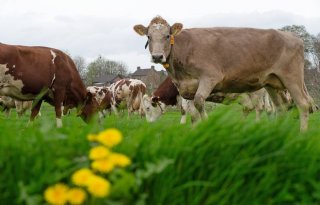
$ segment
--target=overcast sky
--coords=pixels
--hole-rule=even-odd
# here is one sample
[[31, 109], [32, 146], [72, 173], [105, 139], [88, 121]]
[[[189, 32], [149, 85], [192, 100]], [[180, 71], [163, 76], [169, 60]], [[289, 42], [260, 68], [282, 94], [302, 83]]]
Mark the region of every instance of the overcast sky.
[[[31, 45], [38, 45], [52, 47], [68, 51], [72, 56], [79, 55], [85, 57], [88, 63], [100, 54], [111, 60], [122, 61], [128, 66], [129, 71], [134, 71], [138, 65], [144, 68], [151, 66], [149, 51], [144, 49], [146, 38], [138, 36], [133, 30], [133, 25], [138, 24], [148, 25], [153, 16], [160, 15], [168, 21], [171, 25], [176, 22], [183, 23], [185, 28], [200, 27], [228, 26], [243, 27], [272, 28], [280, 28], [286, 25], [305, 25], [308, 32], [315, 35], [320, 33], [320, 0], [305, 0], [301, 1], [293, 0], [185, 0], [181, 1], [175, 0], [114, 0], [110, 1], [106, 0], [0, 0], [0, 42], [8, 44]], [[160, 65], [156, 65], [157, 70], [163, 69]]]

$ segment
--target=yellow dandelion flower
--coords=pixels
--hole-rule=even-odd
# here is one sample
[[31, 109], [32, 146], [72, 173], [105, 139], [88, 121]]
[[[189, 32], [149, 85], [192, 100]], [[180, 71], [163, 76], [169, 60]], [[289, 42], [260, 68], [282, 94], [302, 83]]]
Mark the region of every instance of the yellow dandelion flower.
[[85, 191], [80, 188], [73, 188], [68, 191], [68, 202], [69, 200], [70, 204], [75, 205], [83, 204], [86, 198], [86, 194]]
[[94, 134], [90, 134], [87, 136], [87, 140], [90, 141], [97, 141], [97, 135]]
[[72, 178], [72, 182], [76, 185], [81, 186], [86, 186], [88, 182], [89, 177], [93, 175], [92, 171], [90, 169], [84, 168], [82, 169], [81, 169], [77, 171], [73, 174], [71, 178]]
[[106, 130], [99, 133], [97, 137], [97, 141], [104, 145], [108, 147], [112, 147], [118, 144], [122, 141], [122, 135], [120, 131], [116, 129], [112, 128], [110, 129], [106, 129]]
[[129, 158], [125, 155], [117, 153], [112, 153], [108, 158], [115, 166], [124, 167], [125, 167], [131, 164], [131, 162], [130, 158]]
[[50, 204], [62, 205], [66, 204], [67, 200], [67, 196], [68, 188], [66, 185], [59, 183], [57, 184], [52, 186], [46, 189], [44, 195], [45, 200]]
[[106, 159], [100, 159], [102, 160], [97, 160], [92, 162], [91, 166], [93, 169], [103, 173], [108, 173], [112, 171], [114, 167], [114, 165], [110, 160]]
[[110, 188], [111, 186], [109, 181], [101, 177], [97, 176], [92, 176], [89, 178], [88, 185], [88, 192], [94, 196], [97, 197], [106, 197], [110, 192]]
[[106, 147], [102, 146], [96, 146], [91, 149], [89, 154], [89, 158], [93, 160], [105, 158], [110, 154], [109, 148], [108, 150]]

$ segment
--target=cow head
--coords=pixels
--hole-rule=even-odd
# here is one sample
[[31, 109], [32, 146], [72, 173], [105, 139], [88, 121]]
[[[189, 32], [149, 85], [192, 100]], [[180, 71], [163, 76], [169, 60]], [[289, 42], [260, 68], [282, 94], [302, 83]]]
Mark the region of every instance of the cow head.
[[[151, 99], [148, 95], [144, 95], [143, 98], [142, 103], [143, 109], [146, 115], [146, 118], [148, 122], [153, 122], [157, 120], [162, 114], [164, 112], [165, 106], [164, 104], [158, 101], [156, 102], [153, 101], [154, 97]], [[156, 99], [158, 99], [157, 97]]]
[[139, 24], [134, 26], [134, 30], [140, 35], [142, 36], [147, 35], [148, 39], [146, 46], [146, 48], [149, 43], [149, 49], [151, 56], [151, 61], [155, 63], [164, 63], [166, 62], [171, 50], [171, 48], [174, 43], [174, 36], [178, 34], [179, 34], [182, 29], [183, 25], [180, 23], [176, 23], [172, 26], [169, 25], [162, 17], [158, 16], [154, 18], [153, 18], [148, 27]]
[[96, 99], [95, 98], [92, 93], [88, 92], [87, 93], [86, 98], [82, 107], [78, 115], [86, 122], [89, 122], [97, 111], [98, 111], [98, 103]]

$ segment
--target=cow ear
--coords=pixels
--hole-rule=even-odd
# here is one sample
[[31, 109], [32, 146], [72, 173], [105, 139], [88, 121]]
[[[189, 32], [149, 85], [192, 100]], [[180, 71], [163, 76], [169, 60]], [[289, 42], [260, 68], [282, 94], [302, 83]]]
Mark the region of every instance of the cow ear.
[[176, 23], [172, 25], [171, 28], [171, 33], [173, 36], [178, 35], [181, 31], [183, 27], [183, 24], [179, 23]]
[[159, 96], [153, 96], [151, 99], [153, 103], [158, 103], [159, 99], [160, 100]]
[[140, 24], [139, 25], [135, 25], [134, 28], [135, 32], [142, 36], [146, 35], [147, 33], [147, 28], [144, 26]]
[[86, 97], [86, 102], [89, 102], [93, 100], [91, 99], [95, 96], [90, 92], [87, 92]]

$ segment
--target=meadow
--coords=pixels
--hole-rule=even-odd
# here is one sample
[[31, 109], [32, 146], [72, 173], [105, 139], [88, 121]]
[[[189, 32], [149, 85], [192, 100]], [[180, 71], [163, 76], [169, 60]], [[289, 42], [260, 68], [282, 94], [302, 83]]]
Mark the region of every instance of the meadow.
[[42, 194], [47, 187], [58, 182], [70, 183], [70, 174], [79, 168], [89, 166], [87, 155], [91, 145], [87, 139], [87, 134], [99, 132], [107, 128], [116, 128], [122, 132], [124, 139], [114, 150], [129, 156], [132, 161], [131, 165], [108, 176], [112, 184], [111, 193], [107, 198], [86, 202], [86, 204], [135, 205], [253, 205], [277, 204], [304, 205], [320, 204], [320, 113], [314, 113], [310, 116], [309, 129], [306, 133], [299, 133], [299, 122], [297, 110], [292, 110], [286, 114], [278, 117], [263, 115], [261, 121], [255, 122], [254, 112], [244, 119], [239, 105], [219, 106], [209, 113], [209, 119], [192, 127], [189, 119], [187, 125], [180, 125], [180, 112], [169, 111], [156, 123], [147, 123], [145, 119], [135, 116], [128, 119], [124, 113], [124, 117], [108, 116], [99, 124], [96, 118], [91, 124], [86, 124], [73, 113], [63, 118], [63, 128], [56, 128], [53, 108], [46, 104], [41, 111], [42, 116], [36, 119], [34, 123], [28, 125], [28, 114], [19, 119], [13, 111], [8, 119], [2, 112], [0, 116], [0, 205], [24, 204], [29, 205], [46, 204]]

